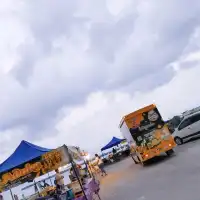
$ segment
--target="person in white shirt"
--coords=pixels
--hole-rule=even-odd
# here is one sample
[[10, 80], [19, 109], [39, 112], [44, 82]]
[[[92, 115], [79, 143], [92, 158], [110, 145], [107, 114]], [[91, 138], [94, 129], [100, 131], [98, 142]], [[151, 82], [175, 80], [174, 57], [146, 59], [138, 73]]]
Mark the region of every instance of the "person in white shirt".
[[106, 177], [107, 174], [104, 168], [104, 164], [101, 158], [98, 154], [95, 154], [95, 158], [96, 156], [95, 162], [98, 166], [101, 171], [103, 177], [105, 175]]
[[56, 174], [56, 178], [55, 176], [56, 184], [61, 188], [59, 189], [63, 191], [64, 189], [64, 176], [63, 176], [60, 174], [58, 169], [55, 170]]

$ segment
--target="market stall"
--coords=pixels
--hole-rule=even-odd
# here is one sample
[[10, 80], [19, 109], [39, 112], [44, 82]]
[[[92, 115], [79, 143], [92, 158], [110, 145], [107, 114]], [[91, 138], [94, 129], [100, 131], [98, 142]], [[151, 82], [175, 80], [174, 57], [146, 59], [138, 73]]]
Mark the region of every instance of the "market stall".
[[[125, 141], [126, 141], [125, 139], [121, 139], [119, 138], [113, 137], [111, 141], [106, 145], [102, 148], [101, 149], [102, 152], [107, 150], [113, 148], [113, 152], [111, 154], [110, 152], [108, 158], [110, 159], [106, 160], [104, 158], [105, 162], [108, 161], [112, 163], [113, 162], [119, 161], [121, 157], [122, 158], [125, 154], [125, 156], [129, 155], [129, 153], [128, 149], [124, 150], [121, 148], [121, 144]], [[119, 151], [117, 151], [114, 147], [118, 146], [119, 144], [120, 146]], [[103, 154], [104, 156], [104, 153]]]
[[111, 141], [106, 145], [102, 148], [101, 147], [101, 151], [103, 151], [109, 149], [118, 145], [122, 143], [120, 142], [122, 142], [126, 139], [121, 139], [114, 137], [113, 137]]
[[[88, 200], [92, 199], [94, 194], [98, 194], [99, 190], [99, 183], [95, 179], [91, 178], [90, 179], [82, 178], [79, 176], [76, 170], [76, 161], [82, 160], [79, 148], [65, 145], [56, 149], [48, 149], [40, 147], [25, 141], [22, 141], [18, 147], [12, 155], [5, 161], [0, 165], [0, 191], [12, 190], [12, 188], [17, 186], [26, 182], [31, 182], [35, 183], [35, 178], [36, 178], [45, 174], [68, 164], [71, 164], [71, 166], [74, 171], [76, 178], [76, 180], [64, 188], [61, 193], [58, 194], [55, 185], [52, 185], [46, 188], [45, 187], [45, 191], [39, 192], [35, 196], [31, 197], [31, 200], [42, 199], [46, 199], [50, 200], [57, 199], [69, 199]], [[14, 198], [11, 191], [12, 199], [14, 200]]]

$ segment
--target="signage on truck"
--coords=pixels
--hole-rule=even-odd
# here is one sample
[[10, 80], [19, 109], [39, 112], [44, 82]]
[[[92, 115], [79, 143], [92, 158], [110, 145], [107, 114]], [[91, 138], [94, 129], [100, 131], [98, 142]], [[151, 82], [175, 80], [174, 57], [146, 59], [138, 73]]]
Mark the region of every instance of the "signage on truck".
[[139, 110], [141, 111], [137, 113], [133, 113], [129, 115], [128, 116], [126, 120], [125, 120], [131, 134], [136, 143], [139, 148], [139, 151], [143, 151], [146, 147], [148, 149], [153, 147], [159, 144], [162, 139], [161, 137], [163, 128], [165, 123], [164, 122], [157, 108], [152, 106], [145, 110]]

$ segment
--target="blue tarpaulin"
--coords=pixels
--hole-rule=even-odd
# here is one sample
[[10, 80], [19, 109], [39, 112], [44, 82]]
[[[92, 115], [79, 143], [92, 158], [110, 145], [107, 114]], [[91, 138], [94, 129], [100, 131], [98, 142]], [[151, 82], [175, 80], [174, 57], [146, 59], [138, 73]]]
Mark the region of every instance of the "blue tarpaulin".
[[4, 161], [4, 162], [0, 164], [0, 173], [2, 173], [14, 168], [20, 165], [37, 158], [44, 154], [52, 150], [41, 147], [35, 145], [23, 140], [11, 156]]
[[105, 146], [100, 150], [103, 151], [111, 148], [118, 145], [123, 141], [126, 139], [121, 139], [114, 137], [113, 137], [111, 141]]

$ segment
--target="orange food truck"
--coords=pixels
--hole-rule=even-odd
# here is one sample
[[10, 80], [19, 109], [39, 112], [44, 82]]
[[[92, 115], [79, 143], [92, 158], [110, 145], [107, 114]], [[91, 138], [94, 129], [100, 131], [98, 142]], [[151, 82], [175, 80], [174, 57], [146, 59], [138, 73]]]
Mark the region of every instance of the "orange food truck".
[[146, 161], [152, 158], [161, 154], [161, 153], [165, 153], [169, 156], [173, 154], [174, 152], [173, 148], [176, 146], [174, 139], [169, 130], [167, 124], [163, 120], [155, 104], [152, 104], [127, 115], [123, 117], [120, 123], [119, 127], [122, 134], [126, 139], [130, 147], [131, 151], [131, 155], [133, 159], [136, 164], [140, 163], [144, 165]]

